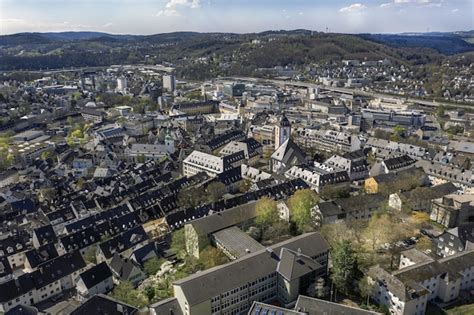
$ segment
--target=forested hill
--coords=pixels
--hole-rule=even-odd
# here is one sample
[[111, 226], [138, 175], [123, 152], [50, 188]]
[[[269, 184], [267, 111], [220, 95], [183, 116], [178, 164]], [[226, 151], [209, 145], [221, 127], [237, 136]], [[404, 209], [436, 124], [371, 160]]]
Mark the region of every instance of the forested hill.
[[[473, 51], [474, 46], [455, 34], [445, 35], [442, 41], [439, 37], [427, 36], [418, 44], [409, 38], [416, 35], [399, 35], [404, 38], [387, 38], [391, 35], [358, 35], [318, 33], [306, 30], [272, 31], [248, 34], [179, 32], [151, 35], [119, 35], [95, 32], [28, 33], [0, 36], [0, 70], [24, 70], [55, 69], [67, 67], [104, 66], [116, 64], [149, 63], [171, 62], [182, 68], [184, 66], [197, 75], [207, 77], [219, 74], [249, 74], [257, 68], [292, 65], [305, 65], [313, 63], [328, 62], [344, 59], [374, 60], [388, 58], [398, 63], [417, 64], [435, 63], [445, 58], [444, 54]], [[460, 48], [450, 43], [450, 50], [440, 49], [438, 45], [445, 46], [450, 35]], [[203, 68], [202, 63], [208, 65]]]

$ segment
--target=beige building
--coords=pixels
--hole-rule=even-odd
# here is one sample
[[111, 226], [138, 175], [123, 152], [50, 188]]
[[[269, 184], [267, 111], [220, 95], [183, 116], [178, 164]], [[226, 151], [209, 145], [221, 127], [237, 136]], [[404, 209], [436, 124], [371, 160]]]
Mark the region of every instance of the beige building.
[[232, 314], [238, 314], [247, 312], [254, 301], [258, 301], [267, 303], [276, 302], [286, 306], [295, 302], [299, 294], [306, 291], [316, 278], [327, 274], [329, 245], [319, 233], [307, 233], [250, 254], [226, 264], [197, 273], [174, 283], [174, 295], [183, 313], [187, 315]]

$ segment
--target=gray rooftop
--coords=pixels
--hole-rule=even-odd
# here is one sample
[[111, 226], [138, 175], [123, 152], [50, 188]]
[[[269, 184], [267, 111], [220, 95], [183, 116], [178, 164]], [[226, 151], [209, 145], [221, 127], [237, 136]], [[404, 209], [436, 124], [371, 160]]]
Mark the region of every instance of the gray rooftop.
[[266, 276], [277, 270], [277, 266], [280, 259], [279, 254], [282, 248], [287, 248], [294, 251], [300, 250], [304, 254], [311, 257], [316, 256], [329, 250], [329, 246], [325, 239], [318, 233], [306, 233], [257, 252], [245, 256], [229, 263], [196, 273], [190, 276], [175, 282], [173, 285], [181, 288], [186, 298], [189, 305], [195, 305], [207, 300], [219, 294], [253, 281], [256, 279]]
[[266, 248], [240, 229], [234, 226], [217, 232], [213, 234], [213, 236], [217, 243], [222, 244], [230, 254], [237, 259], [249, 254], [259, 251]]

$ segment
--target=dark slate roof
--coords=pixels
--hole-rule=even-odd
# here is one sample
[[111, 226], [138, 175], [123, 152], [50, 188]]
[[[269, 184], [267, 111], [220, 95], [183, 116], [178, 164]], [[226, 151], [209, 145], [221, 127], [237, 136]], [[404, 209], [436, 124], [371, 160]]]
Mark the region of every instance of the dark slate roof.
[[49, 243], [40, 247], [37, 249], [33, 249], [25, 253], [26, 259], [29, 263], [32, 268], [36, 268], [39, 265], [57, 257], [58, 257], [58, 253], [53, 243]]
[[9, 311], [4, 314], [7, 315], [37, 315], [39, 310], [32, 306], [22, 305], [18, 305]]
[[54, 282], [63, 277], [79, 270], [86, 267], [86, 264], [79, 251], [71, 253], [67, 253], [54, 259], [42, 264], [38, 266], [37, 272], [32, 273], [37, 288], [43, 287], [50, 283]]
[[183, 315], [181, 308], [176, 298], [175, 297], [171, 297], [160, 301], [154, 304], [150, 305], [150, 309], [154, 310], [155, 314], [164, 315]]
[[35, 234], [40, 244], [43, 245], [50, 243], [53, 243], [57, 241], [56, 233], [55, 233], [53, 228], [52, 225], [47, 225], [39, 228], [35, 229], [33, 233]]
[[27, 273], [19, 277], [0, 284], [0, 302], [6, 302], [16, 298], [34, 289], [35, 288], [35, 284], [30, 274]]
[[474, 223], [466, 223], [454, 228], [447, 231], [446, 232], [458, 238], [465, 247], [466, 242], [470, 241], [468, 242], [474, 243]]
[[259, 154], [259, 152], [258, 151], [263, 147], [262, 144], [253, 138], [248, 138], [240, 142], [247, 144], [248, 152], [249, 157], [253, 157]]
[[151, 242], [149, 243], [144, 245], [132, 252], [131, 256], [133, 255], [136, 261], [139, 265], [143, 266], [146, 257], [150, 255], [158, 257], [161, 253], [161, 249], [158, 248], [156, 243], [155, 242]]
[[94, 314], [99, 315], [122, 315], [126, 314], [131, 315], [138, 313], [138, 309], [130, 305], [124, 303], [102, 294], [94, 296], [90, 298], [70, 314], [73, 315], [90, 315]]
[[208, 147], [209, 145], [210, 150], [213, 151], [231, 142], [231, 141], [235, 141], [242, 140], [246, 138], [245, 134], [240, 130], [235, 130], [228, 132], [219, 135], [210, 140], [207, 144]]
[[113, 256], [112, 260], [110, 262], [110, 267], [120, 278], [124, 280], [128, 280], [134, 268], [136, 268], [141, 269], [139, 265], [134, 261], [130, 259], [125, 258], [116, 252]]
[[0, 258], [24, 251], [27, 249], [27, 244], [29, 241], [29, 235], [25, 232], [20, 232], [18, 233], [13, 235], [0, 241]]
[[395, 157], [387, 159], [383, 161], [386, 167], [391, 171], [407, 167], [416, 163], [416, 161], [412, 158], [407, 155], [403, 155], [401, 156]]
[[38, 207], [35, 204], [31, 199], [26, 199], [22, 200], [13, 202], [10, 204], [12, 209], [12, 211], [24, 213], [32, 213], [36, 211], [37, 211]]
[[119, 251], [119, 253], [131, 248], [137, 244], [149, 239], [147, 235], [142, 226], [138, 226], [122, 233], [113, 238], [106, 241], [100, 244], [99, 246], [102, 252], [107, 259], [112, 258], [113, 254]]
[[87, 288], [89, 289], [104, 281], [108, 278], [112, 277], [112, 273], [106, 262], [103, 262], [95, 266], [80, 274], [80, 276], [84, 283]]
[[233, 184], [242, 180], [242, 175], [241, 166], [239, 166], [225, 171], [224, 172], [217, 175], [218, 180], [224, 184], [224, 185], [229, 186]]
[[0, 278], [12, 274], [12, 270], [7, 257], [2, 257], [4, 258], [0, 258]]
[[208, 215], [211, 209], [215, 212], [217, 212], [235, 207], [253, 201], [257, 200], [264, 196], [276, 199], [279, 199], [287, 197], [293, 194], [297, 189], [304, 189], [310, 187], [301, 179], [295, 179], [261, 189], [238, 196], [217, 202], [213, 204], [208, 204], [195, 208], [172, 212], [166, 215], [166, 221], [172, 230], [178, 228], [188, 222]]

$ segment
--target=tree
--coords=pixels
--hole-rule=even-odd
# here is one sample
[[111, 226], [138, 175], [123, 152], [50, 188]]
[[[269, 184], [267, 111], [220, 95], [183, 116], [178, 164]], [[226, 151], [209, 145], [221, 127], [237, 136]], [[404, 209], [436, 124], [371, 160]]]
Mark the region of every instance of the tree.
[[184, 228], [182, 228], [172, 232], [172, 237], [170, 247], [172, 251], [176, 253], [176, 254], [179, 258], [183, 258], [186, 254], [186, 243], [185, 232]]
[[162, 264], [165, 261], [156, 257], [154, 257], [152, 258], [147, 260], [144, 264], [144, 269], [145, 273], [149, 276], [155, 275], [160, 269]]
[[264, 228], [274, 225], [279, 219], [279, 215], [277, 207], [277, 203], [273, 199], [266, 197], [262, 197], [257, 201], [256, 206], [256, 216], [255, 223], [260, 226]]
[[323, 298], [327, 295], [327, 288], [325, 280], [323, 277], [319, 277], [316, 281], [315, 286], [315, 297], [318, 298], [322, 299]]
[[221, 199], [227, 191], [226, 187], [223, 183], [219, 182], [213, 182], [208, 185], [206, 190], [208, 197], [208, 201], [212, 203], [217, 201]]
[[202, 193], [202, 189], [194, 187], [190, 187], [192, 188], [181, 190], [178, 196], [178, 199], [181, 206], [185, 208], [195, 208], [205, 201], [206, 200], [206, 196]]
[[155, 292], [155, 288], [154, 288], [150, 286], [145, 288], [144, 292], [147, 298], [149, 303], [151, 303], [152, 302], [154, 298], [156, 293]]
[[354, 283], [357, 278], [359, 272], [356, 254], [353, 250], [351, 241], [343, 240], [338, 243], [335, 247], [332, 253], [333, 272], [331, 278], [337, 290], [338, 290], [346, 294], [353, 292], [353, 287]]
[[208, 269], [229, 262], [229, 259], [218, 249], [210, 245], [209, 245], [200, 252], [199, 259], [199, 265], [202, 266], [202, 269]]
[[370, 246], [373, 255], [375, 254], [377, 247], [384, 243], [385, 243], [389, 240], [387, 236], [388, 228], [386, 228], [391, 226], [391, 222], [390, 218], [388, 214], [375, 214], [370, 219], [367, 227], [364, 231], [364, 237], [368, 242]]
[[312, 212], [317, 203], [319, 199], [318, 195], [314, 191], [310, 189], [303, 189], [295, 192], [292, 197], [288, 200], [288, 204], [290, 209], [290, 219], [296, 226], [299, 231], [302, 232], [313, 230], [317, 227], [317, 222], [315, 222]]
[[97, 263], [96, 254], [96, 248], [93, 246], [86, 250], [86, 251], [83, 256], [84, 256], [84, 260], [90, 263], [95, 264]]
[[248, 192], [250, 190], [252, 183], [250, 180], [246, 179], [245, 179], [241, 181], [239, 185], [239, 192], [242, 193]]
[[373, 294], [375, 289], [374, 283], [366, 276], [365, 276], [359, 280], [358, 285], [359, 292], [361, 296], [362, 297], [366, 297], [367, 299], [366, 305], [368, 306], [370, 302], [370, 298]]
[[121, 301], [136, 307], [141, 308], [148, 304], [148, 299], [143, 293], [138, 290], [136, 290], [130, 282], [123, 281], [118, 285], [114, 289], [110, 295], [114, 298]]

